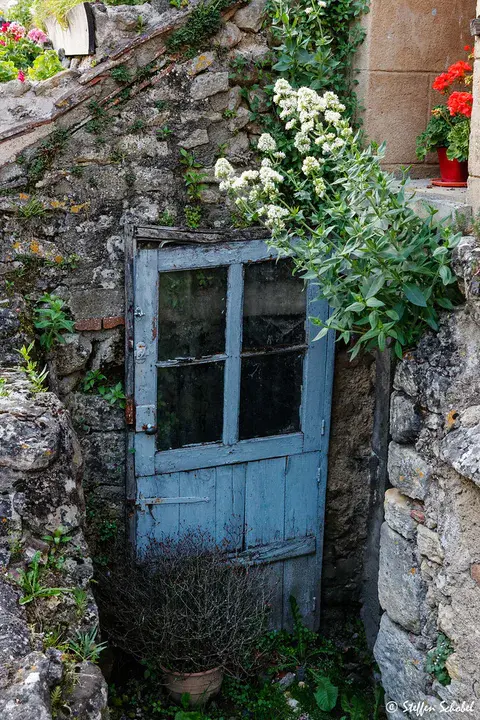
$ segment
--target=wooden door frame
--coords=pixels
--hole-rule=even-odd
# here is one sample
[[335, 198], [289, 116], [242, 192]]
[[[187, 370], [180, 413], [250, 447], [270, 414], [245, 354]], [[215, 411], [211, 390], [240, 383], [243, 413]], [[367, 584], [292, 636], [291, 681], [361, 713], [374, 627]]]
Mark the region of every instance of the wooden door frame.
[[[136, 513], [137, 485], [135, 473], [135, 378], [134, 345], [135, 258], [140, 245], [147, 244], [158, 249], [175, 246], [197, 247], [242, 241], [267, 240], [270, 234], [264, 228], [251, 228], [244, 230], [218, 230], [198, 231], [177, 227], [166, 227], [142, 225], [126, 225], [124, 235], [125, 277], [125, 393], [127, 397], [126, 417], [127, 427], [126, 452], [126, 522], [128, 538], [134, 548], [136, 541]], [[330, 415], [333, 381], [333, 361], [335, 338], [334, 332], [330, 331], [327, 337], [327, 344], [325, 373], [321, 380], [325, 389], [323, 400], [326, 422], [322, 430], [322, 450], [320, 454], [320, 470], [322, 478], [323, 497], [319, 498], [319, 509], [323, 508], [322, 515], [325, 516], [325, 497], [327, 482], [328, 457], [330, 426]], [[323, 556], [323, 524], [318, 536], [316, 552], [320, 569]]]

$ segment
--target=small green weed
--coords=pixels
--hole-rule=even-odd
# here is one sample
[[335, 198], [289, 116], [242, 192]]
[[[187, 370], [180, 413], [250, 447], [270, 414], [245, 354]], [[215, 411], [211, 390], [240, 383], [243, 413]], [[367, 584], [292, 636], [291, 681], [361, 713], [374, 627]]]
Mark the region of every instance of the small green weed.
[[35, 197], [31, 197], [24, 205], [18, 205], [16, 209], [18, 217], [24, 220], [27, 220], [36, 217], [40, 217], [45, 216], [46, 212], [45, 208], [42, 202]]
[[171, 212], [167, 208], [161, 213], [159, 214], [157, 223], [161, 226], [170, 227], [175, 225], [175, 219]]
[[124, 393], [121, 381], [113, 386], [107, 386], [107, 377], [99, 370], [89, 370], [86, 374], [82, 384], [82, 389], [84, 393], [91, 393], [97, 391], [110, 405], [114, 405], [118, 404], [118, 407], [125, 408], [126, 397]]
[[4, 378], [0, 378], [0, 397], [8, 397], [10, 393], [7, 389], [7, 380]]
[[48, 352], [53, 347], [55, 343], [65, 343], [65, 333], [72, 333], [74, 330], [74, 322], [68, 318], [65, 312], [65, 304], [63, 300], [57, 296], [49, 294], [45, 294], [39, 299], [35, 308], [34, 317], [34, 327], [41, 331], [40, 338], [40, 343]]
[[186, 223], [189, 228], [195, 229], [199, 227], [201, 222], [202, 216], [202, 210], [200, 206], [196, 205], [187, 205], [184, 210]]
[[22, 570], [17, 581], [21, 588], [23, 593], [19, 601], [20, 605], [24, 605], [30, 603], [36, 599], [50, 597], [59, 596], [71, 591], [66, 588], [54, 588], [42, 585], [41, 578], [43, 572], [43, 568], [41, 564], [41, 553], [37, 551], [30, 562], [28, 571]]
[[75, 639], [70, 641], [68, 645], [68, 651], [73, 654], [78, 661], [88, 661], [93, 663], [97, 663], [101, 654], [107, 646], [107, 642], [98, 643], [96, 640], [99, 628], [95, 627], [89, 632], [77, 632]]
[[24, 346], [19, 350], [17, 350], [22, 359], [24, 364], [19, 368], [27, 377], [31, 384], [33, 393], [46, 392], [47, 389], [45, 385], [48, 373], [46, 366], [41, 370], [39, 370], [38, 362], [32, 359], [32, 354], [34, 347], [34, 340], [28, 347]]
[[130, 72], [126, 66], [122, 64], [111, 70], [111, 77], [117, 82], [121, 84], [126, 84], [132, 82], [132, 77]]
[[165, 126], [158, 128], [156, 132], [157, 139], [161, 140], [165, 140], [169, 138], [173, 131], [172, 130], [169, 126]]
[[427, 653], [426, 671], [434, 676], [444, 687], [451, 683], [451, 679], [446, 666], [446, 662], [448, 658], [454, 651], [453, 645], [448, 637], [441, 633], [438, 636], [436, 646]]

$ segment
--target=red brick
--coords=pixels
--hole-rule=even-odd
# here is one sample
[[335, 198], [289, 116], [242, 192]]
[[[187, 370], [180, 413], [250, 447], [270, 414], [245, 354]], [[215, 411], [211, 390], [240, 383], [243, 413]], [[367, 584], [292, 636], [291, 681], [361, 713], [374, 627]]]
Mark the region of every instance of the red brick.
[[125, 318], [122, 316], [117, 316], [113, 317], [103, 317], [103, 329], [109, 329], [125, 325]]
[[471, 576], [474, 581], [479, 585], [480, 585], [480, 564], [476, 563], [471, 565]]
[[102, 318], [88, 318], [86, 319], [82, 319], [75, 322], [75, 329], [79, 331], [97, 331], [102, 329]]
[[411, 509], [410, 515], [413, 519], [422, 524], [426, 523], [425, 522], [425, 515], [422, 511], [417, 509], [413, 509], [412, 511]]

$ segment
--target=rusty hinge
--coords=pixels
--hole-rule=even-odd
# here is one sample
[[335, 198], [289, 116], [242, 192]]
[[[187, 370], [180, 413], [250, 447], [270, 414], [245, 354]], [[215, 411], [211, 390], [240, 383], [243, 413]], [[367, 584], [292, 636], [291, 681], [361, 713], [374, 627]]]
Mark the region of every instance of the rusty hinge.
[[135, 408], [134, 399], [131, 397], [127, 397], [126, 401], [125, 412], [125, 419], [127, 425], [135, 425]]

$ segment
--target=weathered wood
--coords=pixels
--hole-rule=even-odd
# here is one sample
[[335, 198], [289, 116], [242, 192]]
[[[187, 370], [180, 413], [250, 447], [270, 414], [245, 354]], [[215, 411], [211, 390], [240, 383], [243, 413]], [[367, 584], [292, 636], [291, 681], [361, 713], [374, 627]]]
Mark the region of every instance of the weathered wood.
[[275, 563], [294, 559], [315, 554], [316, 550], [316, 539], [314, 535], [305, 537], [273, 542], [265, 545], [249, 549], [241, 553], [236, 554], [232, 553], [230, 557], [243, 564], [250, 564], [254, 565]]
[[224, 392], [224, 412], [223, 441], [225, 445], [230, 446], [238, 442], [239, 426], [240, 391], [242, 337], [243, 303], [243, 265], [238, 263], [230, 266], [228, 275], [226, 339], [226, 353], [228, 357], [225, 367]]
[[45, 22], [49, 37], [55, 50], [63, 49], [66, 56], [90, 55], [95, 52], [95, 31], [93, 14], [89, 3], [82, 3], [69, 10], [66, 16], [67, 24], [67, 28], [60, 25], [56, 19], [52, 17], [47, 18]]
[[271, 236], [268, 230], [262, 227], [254, 228], [250, 228], [246, 230], [239, 229], [199, 230], [187, 229], [183, 227], [143, 226], [136, 226], [136, 236], [140, 243], [143, 240], [158, 241], [161, 247], [171, 244], [204, 244], [224, 242], [246, 241], [250, 240], [267, 239]]
[[[134, 285], [134, 266], [135, 243], [133, 226], [127, 225], [124, 232], [125, 311], [126, 326], [125, 331], [125, 393], [127, 397], [127, 405], [134, 409], [134, 391], [133, 335], [134, 331], [133, 320]], [[136, 541], [136, 513], [132, 507], [136, 497], [136, 486], [134, 452], [135, 446], [135, 435], [131, 426], [127, 426], [128, 430], [126, 438], [126, 477], [125, 484], [126, 506], [126, 526], [129, 539], [133, 546]]]

